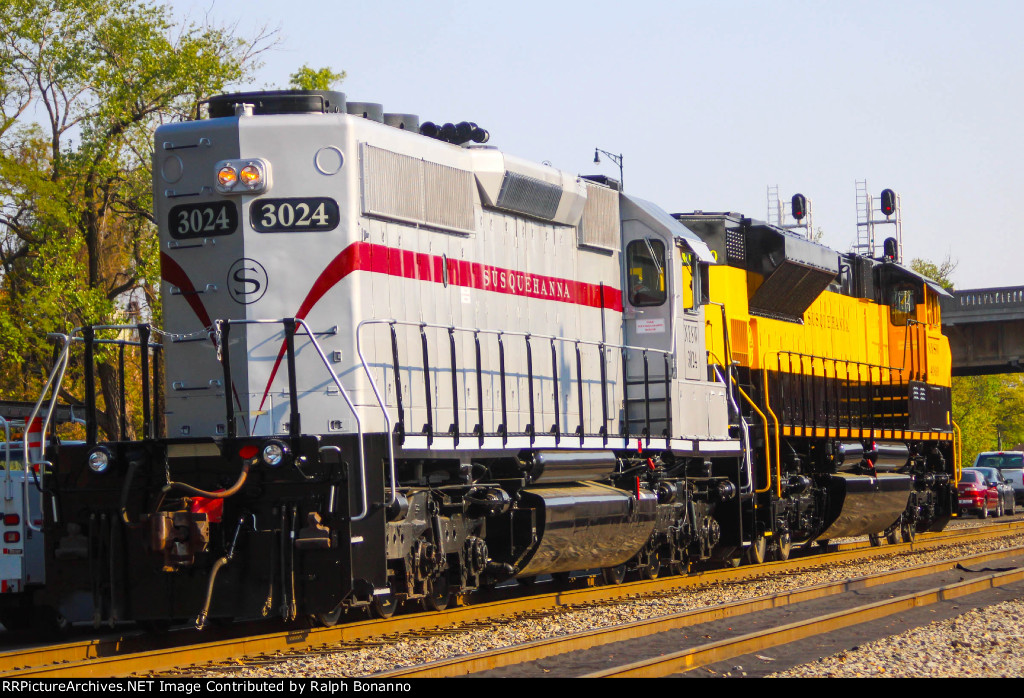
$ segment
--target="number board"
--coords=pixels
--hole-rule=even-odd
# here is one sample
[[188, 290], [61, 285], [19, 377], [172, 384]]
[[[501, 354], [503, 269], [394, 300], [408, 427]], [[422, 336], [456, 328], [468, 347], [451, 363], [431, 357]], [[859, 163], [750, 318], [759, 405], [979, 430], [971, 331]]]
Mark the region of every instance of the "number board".
[[174, 206], [169, 213], [168, 219], [169, 231], [172, 238], [183, 239], [231, 234], [238, 229], [238, 214], [234, 201], [218, 201]]
[[340, 223], [340, 214], [337, 202], [330, 198], [322, 197], [310, 197], [308, 198], [262, 199], [253, 202], [250, 207], [250, 221], [253, 228], [260, 232], [294, 232], [327, 231], [334, 229]]

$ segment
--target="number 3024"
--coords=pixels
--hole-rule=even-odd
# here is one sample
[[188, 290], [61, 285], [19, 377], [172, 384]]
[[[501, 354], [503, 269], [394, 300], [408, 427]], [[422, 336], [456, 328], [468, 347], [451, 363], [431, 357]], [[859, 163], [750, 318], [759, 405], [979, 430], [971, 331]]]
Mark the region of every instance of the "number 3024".
[[232, 234], [238, 227], [238, 215], [234, 203], [230, 201], [200, 203], [174, 206], [169, 213], [168, 220], [169, 232], [174, 239], [185, 239], [190, 238]]
[[339, 224], [339, 210], [336, 202], [329, 198], [291, 198], [287, 199], [262, 199], [252, 202], [250, 209], [250, 218], [252, 227], [259, 232], [285, 232], [324, 231], [334, 229]]

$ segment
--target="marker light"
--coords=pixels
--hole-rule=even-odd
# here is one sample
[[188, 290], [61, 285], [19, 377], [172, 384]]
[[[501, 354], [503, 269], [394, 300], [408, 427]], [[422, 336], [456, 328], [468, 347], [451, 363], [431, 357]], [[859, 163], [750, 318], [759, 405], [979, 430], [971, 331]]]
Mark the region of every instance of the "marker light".
[[238, 174], [234, 168], [230, 166], [224, 166], [219, 169], [217, 173], [217, 179], [218, 187], [225, 190], [229, 190], [238, 182]]
[[249, 164], [242, 168], [239, 175], [240, 182], [250, 190], [259, 188], [263, 182], [263, 172], [256, 164]]
[[217, 191], [222, 194], [261, 194], [269, 190], [271, 186], [271, 168], [269, 162], [261, 158], [246, 158], [219, 161], [214, 166], [215, 183]]

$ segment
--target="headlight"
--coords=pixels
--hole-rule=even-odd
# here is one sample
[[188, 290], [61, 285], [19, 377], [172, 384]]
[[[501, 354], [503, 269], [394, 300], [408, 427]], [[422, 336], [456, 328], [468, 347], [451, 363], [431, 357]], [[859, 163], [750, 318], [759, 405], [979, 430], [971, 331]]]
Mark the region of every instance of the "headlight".
[[216, 163], [214, 172], [217, 191], [222, 194], [258, 194], [267, 192], [271, 185], [271, 171], [269, 162], [259, 158], [224, 160]]
[[264, 463], [270, 467], [277, 467], [281, 465], [289, 454], [289, 448], [283, 443], [279, 441], [271, 441], [264, 446], [261, 456]]
[[98, 447], [89, 453], [87, 458], [89, 467], [94, 473], [103, 473], [108, 469], [112, 458], [111, 453], [104, 447]]

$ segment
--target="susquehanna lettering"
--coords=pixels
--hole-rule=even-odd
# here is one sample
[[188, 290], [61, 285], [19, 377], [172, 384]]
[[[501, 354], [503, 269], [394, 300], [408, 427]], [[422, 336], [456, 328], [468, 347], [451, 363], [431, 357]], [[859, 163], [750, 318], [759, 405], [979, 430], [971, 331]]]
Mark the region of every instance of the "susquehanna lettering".
[[484, 272], [484, 289], [542, 297], [546, 297], [572, 301], [572, 294], [568, 283], [560, 280], [534, 276], [524, 272], [506, 271], [501, 271], [497, 269], [489, 269]]

